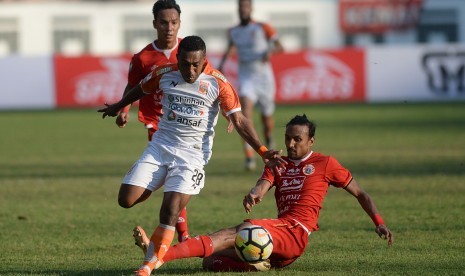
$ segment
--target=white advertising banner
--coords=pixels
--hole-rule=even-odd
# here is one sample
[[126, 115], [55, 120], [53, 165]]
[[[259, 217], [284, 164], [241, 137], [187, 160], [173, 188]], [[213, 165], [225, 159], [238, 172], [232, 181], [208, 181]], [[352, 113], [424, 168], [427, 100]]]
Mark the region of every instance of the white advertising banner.
[[0, 97], [0, 109], [29, 109], [27, 108], [47, 109], [55, 107], [54, 72], [51, 56], [37, 57], [29, 57], [27, 58], [15, 56], [0, 58], [0, 78], [1, 82]]
[[389, 102], [410, 101], [414, 102], [425, 101], [446, 101], [465, 100], [465, 45], [446, 45], [442, 46], [424, 45], [420, 46], [390, 46], [370, 47], [366, 49], [367, 87], [367, 102]]

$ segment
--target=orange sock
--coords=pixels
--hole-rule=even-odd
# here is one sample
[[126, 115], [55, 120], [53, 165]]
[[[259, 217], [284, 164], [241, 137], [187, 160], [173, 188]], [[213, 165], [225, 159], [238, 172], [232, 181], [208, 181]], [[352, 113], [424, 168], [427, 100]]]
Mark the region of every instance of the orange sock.
[[178, 234], [178, 242], [181, 242], [185, 240], [189, 235], [188, 231], [187, 216], [187, 212], [186, 208], [183, 208], [179, 216], [178, 221], [176, 225], [176, 230]]
[[254, 159], [254, 153], [255, 153], [253, 149], [250, 145], [245, 142], [244, 143], [244, 151], [246, 158], [252, 159], [253, 157]]
[[160, 224], [155, 230], [150, 239], [150, 243], [144, 260], [143, 267], [149, 268], [151, 273], [154, 268], [158, 260], [162, 260], [169, 248], [172, 241], [174, 237], [175, 231], [175, 227], [167, 225]]

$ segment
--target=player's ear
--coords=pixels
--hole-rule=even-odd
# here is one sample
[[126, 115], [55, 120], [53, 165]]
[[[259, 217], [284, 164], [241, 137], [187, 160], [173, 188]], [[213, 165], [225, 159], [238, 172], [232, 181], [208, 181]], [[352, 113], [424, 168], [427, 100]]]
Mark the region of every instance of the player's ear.
[[309, 140], [309, 147], [312, 147], [315, 141], [315, 137], [311, 137]]

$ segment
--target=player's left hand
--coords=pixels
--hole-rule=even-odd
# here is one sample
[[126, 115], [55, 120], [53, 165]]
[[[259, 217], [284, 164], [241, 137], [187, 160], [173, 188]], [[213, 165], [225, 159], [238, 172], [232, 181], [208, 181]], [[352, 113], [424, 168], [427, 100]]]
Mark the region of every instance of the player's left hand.
[[393, 245], [394, 239], [392, 232], [383, 224], [376, 226], [375, 232], [379, 235], [379, 237], [385, 240], [387, 240], [389, 246]]
[[280, 175], [280, 169], [284, 169], [287, 163], [281, 156], [282, 150], [275, 150], [271, 149], [269, 150], [263, 154], [262, 158], [265, 164], [273, 170], [276, 175]]
[[105, 104], [106, 107], [98, 110], [98, 112], [104, 113], [102, 114], [102, 118], [105, 118], [106, 116], [113, 117], [117, 116], [121, 108], [117, 103], [115, 104], [110, 105], [106, 103]]
[[261, 202], [262, 199], [258, 196], [259, 195], [254, 194], [254, 189], [252, 189], [249, 193], [249, 194], [244, 197], [243, 201], [243, 205], [246, 212], [248, 215], [251, 211], [253, 206]]

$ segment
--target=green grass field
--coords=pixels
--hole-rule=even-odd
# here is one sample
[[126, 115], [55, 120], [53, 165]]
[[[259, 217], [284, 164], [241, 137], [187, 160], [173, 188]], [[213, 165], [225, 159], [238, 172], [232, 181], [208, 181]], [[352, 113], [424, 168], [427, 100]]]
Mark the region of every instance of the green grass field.
[[[390, 248], [374, 232], [374, 226], [353, 197], [343, 190], [331, 188], [325, 201], [319, 222], [321, 230], [311, 234], [308, 250], [298, 261], [283, 270], [271, 271], [269, 275], [465, 275], [465, 103], [436, 103], [426, 104], [279, 106], [277, 110], [275, 138], [282, 149], [284, 125], [293, 115], [307, 113], [318, 125], [314, 150], [333, 155], [350, 170], [363, 188], [370, 193], [395, 236], [394, 246]], [[95, 110], [61, 110], [57, 111], [0, 112], [0, 275], [129, 275], [141, 264], [142, 252], [133, 244], [131, 229], [138, 223], [151, 230], [157, 223], [161, 192], [155, 192], [148, 201], [128, 210], [119, 207], [116, 198], [121, 179], [146, 146], [146, 133], [133, 114], [131, 123], [124, 129], [117, 129], [112, 118], [103, 120]], [[244, 172], [241, 145], [238, 134], [226, 134], [225, 120], [220, 117], [215, 140], [213, 158], [206, 167], [207, 175], [205, 187], [200, 195], [192, 199], [188, 207], [190, 234], [202, 234], [237, 224], [245, 217], [274, 217], [276, 213], [272, 194], [248, 216], [242, 211], [242, 198], [259, 176], [259, 172]], [[176, 260], [165, 265], [155, 272], [165, 275], [212, 275], [201, 270], [201, 258]], [[240, 273], [222, 273], [226, 275], [240, 275]]]

